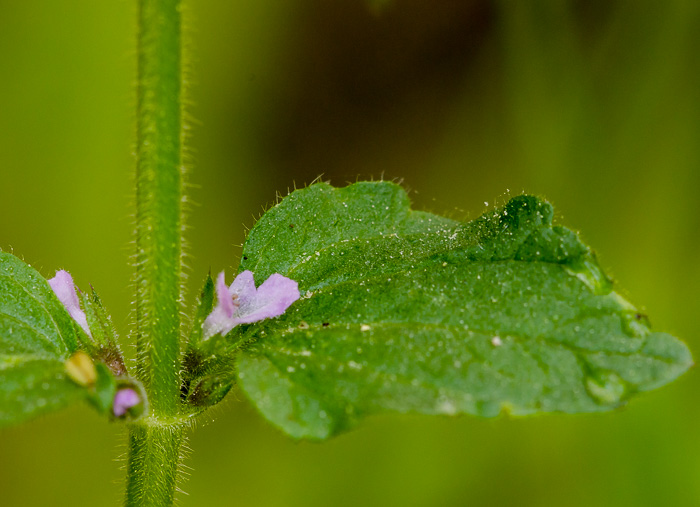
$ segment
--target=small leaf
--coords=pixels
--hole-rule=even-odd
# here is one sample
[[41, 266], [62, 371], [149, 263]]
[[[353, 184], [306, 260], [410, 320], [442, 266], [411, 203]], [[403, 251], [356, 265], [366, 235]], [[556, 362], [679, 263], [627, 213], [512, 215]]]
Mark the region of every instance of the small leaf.
[[99, 346], [106, 347], [113, 346], [117, 340], [117, 335], [110, 317], [107, 313], [96, 291], [91, 286], [91, 294], [80, 292], [79, 295], [82, 307], [85, 311], [87, 322], [94, 340]]
[[[235, 366], [234, 362], [235, 350], [226, 346], [223, 337], [217, 336], [205, 342], [206, 347], [199, 349], [189, 348], [183, 358], [183, 368], [181, 390], [180, 389], [181, 399], [193, 413], [199, 412], [203, 409], [216, 404], [228, 393], [235, 383]], [[215, 346], [211, 349], [209, 345]]]
[[208, 315], [211, 313], [214, 306], [214, 282], [210, 274], [208, 274], [203, 287], [200, 293], [199, 301], [192, 320], [192, 326], [188, 342], [189, 349], [195, 348], [200, 344], [202, 337], [202, 326]]
[[188, 385], [187, 393], [184, 393], [185, 401], [192, 407], [196, 407], [195, 412], [214, 405], [220, 402], [230, 390], [233, 386], [235, 381], [233, 357], [227, 356], [223, 356], [214, 361], [206, 363], [206, 372], [201, 374], [193, 379]]
[[[91, 294], [80, 293], [81, 304], [85, 311], [86, 317], [94, 342], [84, 335], [86, 339], [82, 344], [92, 357], [105, 364], [114, 375], [121, 376], [127, 375], [127, 371], [122, 354], [119, 348], [117, 334], [111, 319], [103, 305], [96, 291], [92, 287]], [[80, 334], [81, 330], [79, 327], [76, 331]]]
[[65, 363], [69, 356], [78, 349], [78, 340], [74, 323], [43, 277], [35, 270], [11, 254], [0, 252], [0, 426], [12, 424], [58, 409], [76, 400], [85, 398], [86, 390], [68, 378], [65, 369]]
[[109, 368], [104, 363], [98, 363], [95, 365], [96, 373], [96, 378], [89, 395], [88, 400], [101, 414], [110, 414], [112, 407], [117, 386], [115, 377]]
[[666, 384], [687, 370], [693, 362], [685, 345], [669, 335], [651, 332], [645, 317], [614, 291], [589, 248], [569, 229], [552, 225], [552, 206], [532, 196], [521, 196], [467, 224], [411, 209], [405, 192], [395, 184], [363, 182], [337, 189], [322, 183], [294, 192], [265, 214], [249, 233], [240, 270], [251, 269], [259, 281], [276, 272], [298, 281], [302, 296], [281, 318], [234, 329], [230, 340], [252, 340], [238, 358], [238, 377], [243, 391], [269, 421], [296, 438], [324, 439], [353, 426], [365, 416], [386, 411], [493, 416], [503, 412], [521, 415], [548, 412], [582, 413], [608, 410], [623, 404], [632, 394]]
[[183, 366], [181, 392], [181, 399], [193, 413], [199, 412], [203, 409], [216, 404], [230, 391], [235, 381], [234, 367], [232, 354], [236, 348], [229, 346], [229, 342], [219, 335], [214, 336], [202, 342], [202, 325], [214, 307], [214, 283], [210, 275], [207, 275], [194, 315], [187, 348], [183, 358]]

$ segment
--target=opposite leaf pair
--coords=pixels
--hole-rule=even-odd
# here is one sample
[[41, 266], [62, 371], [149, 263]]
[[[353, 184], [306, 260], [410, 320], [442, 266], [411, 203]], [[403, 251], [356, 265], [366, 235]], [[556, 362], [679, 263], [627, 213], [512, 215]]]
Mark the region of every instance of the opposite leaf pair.
[[[368, 415], [385, 412], [479, 415], [598, 412], [621, 406], [636, 392], [654, 389], [674, 379], [693, 365], [686, 345], [668, 334], [652, 331], [647, 318], [616, 292], [591, 251], [573, 231], [552, 224], [553, 210], [549, 204], [532, 196], [518, 196], [472, 222], [462, 222], [410, 209], [407, 195], [399, 186], [384, 182], [362, 182], [339, 189], [322, 183], [294, 192], [266, 213], [251, 230], [244, 247], [239, 276], [227, 287], [222, 274], [206, 281], [183, 358], [180, 396], [190, 416], [220, 401], [235, 383], [267, 419], [294, 438], [324, 439], [350, 428]], [[115, 416], [131, 413], [136, 397], [144, 399], [137, 383], [127, 376], [110, 322], [96, 295], [77, 294], [66, 272], [51, 281], [55, 293], [37, 272], [12, 255], [0, 252], [0, 425], [18, 422], [83, 398]], [[64, 369], [80, 349], [88, 354], [97, 371], [82, 376], [91, 382], [73, 382]], [[256, 291], [252, 273], [265, 281]]]

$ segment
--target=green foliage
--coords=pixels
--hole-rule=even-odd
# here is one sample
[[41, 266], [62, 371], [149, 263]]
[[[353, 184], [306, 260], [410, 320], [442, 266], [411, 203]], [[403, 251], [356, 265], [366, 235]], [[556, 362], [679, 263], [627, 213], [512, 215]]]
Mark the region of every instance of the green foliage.
[[93, 340], [89, 341], [84, 344], [84, 348], [90, 355], [106, 365], [113, 374], [118, 375], [126, 375], [127, 372], [119, 346], [117, 333], [112, 323], [111, 318], [104, 307], [97, 293], [93, 288], [90, 294], [80, 293], [80, 298], [92, 336]]
[[102, 363], [95, 364], [96, 375], [96, 379], [94, 383], [94, 394], [88, 399], [98, 411], [102, 413], [110, 413], [117, 387], [116, 380], [107, 366]]
[[[54, 411], [74, 401], [87, 400], [101, 414], [113, 417], [112, 408], [115, 394], [119, 386], [135, 388], [145, 400], [143, 390], [139, 383], [128, 377], [111, 321], [94, 290], [90, 296], [80, 294], [92, 334], [92, 338], [74, 321], [47, 282], [37, 271], [11, 254], [0, 252], [0, 426], [15, 424], [47, 412]], [[145, 401], [129, 413], [134, 419], [146, 405]]]
[[592, 252], [569, 229], [552, 225], [552, 206], [534, 197], [521, 196], [467, 224], [410, 209], [407, 195], [399, 186], [384, 182], [364, 182], [337, 189], [322, 183], [294, 192], [264, 215], [248, 235], [240, 270], [251, 269], [259, 282], [276, 272], [298, 281], [303, 296], [284, 316], [258, 325], [235, 328], [231, 338], [253, 341], [239, 356], [238, 376], [242, 389], [267, 419], [295, 438], [325, 439], [349, 428], [368, 415], [385, 411], [494, 416], [504, 412], [520, 415], [544, 412], [595, 412], [620, 407], [633, 393], [661, 386], [686, 371], [693, 361], [685, 345], [669, 335], [651, 332], [646, 318], [612, 289], [612, 283], [602, 272]]
[[198, 412], [221, 401], [233, 386], [235, 380], [234, 369], [234, 358], [230, 351], [235, 349], [235, 343], [231, 343], [224, 337], [216, 336], [202, 343], [202, 325], [214, 307], [214, 282], [209, 274], [205, 281], [194, 316], [187, 349], [183, 361], [183, 368], [181, 392], [181, 399], [186, 402], [186, 407]]
[[210, 273], [205, 280], [205, 283], [200, 293], [198, 303], [196, 307], [188, 342], [188, 351], [196, 348], [200, 345], [202, 336], [202, 326], [206, 318], [211, 312], [214, 306], [214, 283]]
[[64, 371], [64, 362], [78, 347], [78, 327], [70, 317], [45, 280], [37, 271], [9, 253], [0, 252], [0, 426], [18, 423], [44, 413], [56, 410], [72, 402], [85, 397], [86, 391], [67, 378]]

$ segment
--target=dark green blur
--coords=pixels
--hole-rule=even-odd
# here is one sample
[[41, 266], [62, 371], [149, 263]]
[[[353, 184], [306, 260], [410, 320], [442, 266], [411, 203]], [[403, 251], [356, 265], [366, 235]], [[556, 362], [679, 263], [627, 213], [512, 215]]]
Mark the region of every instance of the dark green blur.
[[[693, 0], [663, 2], [402, 0], [271, 1], [189, 0], [191, 165], [188, 310], [208, 271], [236, 268], [245, 230], [280, 191], [307, 184], [320, 175], [338, 185], [368, 177], [403, 180], [417, 208], [469, 219], [523, 191], [543, 196], [554, 204], [559, 222], [580, 231], [630, 300], [646, 309], [656, 330], [680, 336], [700, 358], [698, 295], [700, 273], [700, 3]], [[617, 506], [700, 505], [700, 380], [694, 370], [670, 386], [638, 397], [625, 409], [611, 414], [490, 420], [417, 416], [375, 417], [353, 432], [324, 444], [294, 443], [273, 429], [236, 392], [206, 415], [191, 438], [190, 478], [181, 485], [180, 505], [333, 506], [436, 505]], [[93, 283], [123, 337], [131, 316], [131, 239], [136, 8], [131, 0], [0, 2], [0, 247], [21, 256], [48, 277], [61, 267], [70, 271], [81, 288]], [[3, 505], [119, 505], [121, 497], [126, 439], [123, 427], [105, 422], [86, 405], [0, 432], [0, 489]]]

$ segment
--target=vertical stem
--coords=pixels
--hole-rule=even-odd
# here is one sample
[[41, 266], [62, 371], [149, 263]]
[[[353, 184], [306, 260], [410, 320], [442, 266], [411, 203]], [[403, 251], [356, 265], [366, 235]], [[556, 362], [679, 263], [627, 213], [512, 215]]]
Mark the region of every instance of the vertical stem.
[[167, 507], [173, 505], [178, 472], [180, 448], [182, 441], [182, 426], [168, 424], [156, 425], [135, 424], [130, 428], [129, 441], [129, 459], [127, 471], [128, 476], [125, 505], [128, 507], [149, 506]]
[[138, 51], [136, 214], [136, 323], [137, 373], [147, 391], [149, 402], [149, 413], [130, 427], [126, 501], [127, 506], [146, 505], [170, 506], [173, 501], [183, 435], [183, 426], [179, 417], [180, 321], [182, 242], [182, 168], [181, 31], [180, 0], [139, 0]]
[[170, 416], [177, 414], [179, 399], [179, 354], [181, 270], [181, 202], [182, 187], [181, 164], [181, 53], [179, 0], [140, 0], [139, 18], [137, 160], [137, 209], [136, 264], [137, 274], [136, 338], [140, 377], [148, 391], [152, 414]]

